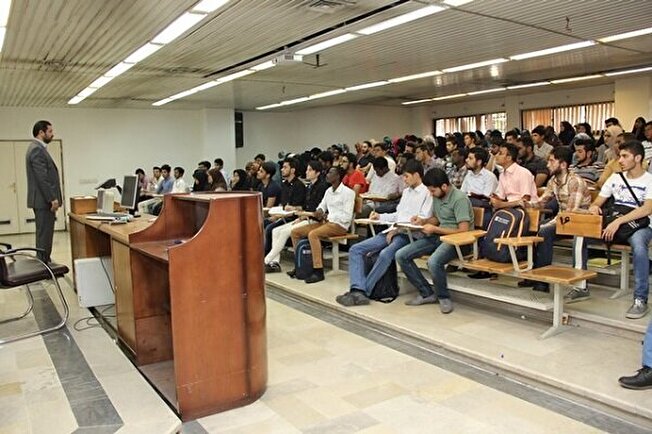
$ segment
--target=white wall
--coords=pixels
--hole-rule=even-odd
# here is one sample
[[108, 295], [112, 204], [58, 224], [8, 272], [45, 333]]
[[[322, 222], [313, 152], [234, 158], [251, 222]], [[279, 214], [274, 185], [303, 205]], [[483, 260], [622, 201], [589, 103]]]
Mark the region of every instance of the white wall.
[[371, 138], [379, 140], [386, 136], [402, 136], [412, 131], [412, 110], [402, 107], [395, 107], [356, 105], [336, 105], [338, 106], [314, 108], [289, 112], [244, 112], [244, 147], [236, 150], [237, 164], [241, 167], [259, 153], [265, 154], [268, 159], [276, 159], [279, 150], [301, 152], [314, 146], [324, 148], [335, 143], [345, 143], [352, 145], [358, 141]]
[[652, 76], [646, 75], [636, 77], [617, 79], [615, 85], [616, 94], [615, 107], [615, 115], [619, 120], [626, 131], [630, 131], [636, 118], [642, 115], [648, 122], [652, 116]]
[[143, 167], [149, 174], [152, 166], [167, 163], [173, 167], [178, 165], [186, 169], [185, 181], [191, 182], [191, 175], [199, 160], [207, 159], [211, 161], [220, 155], [229, 167], [235, 163], [233, 124], [233, 110], [133, 110], [68, 108], [62, 109], [40, 108], [0, 108], [0, 139], [13, 140], [30, 139], [33, 124], [40, 119], [46, 119], [53, 123], [56, 138], [61, 139], [63, 144], [63, 159], [64, 185], [66, 197], [92, 193], [94, 187], [105, 179], [113, 177], [120, 180], [123, 175], [132, 173], [138, 167]]

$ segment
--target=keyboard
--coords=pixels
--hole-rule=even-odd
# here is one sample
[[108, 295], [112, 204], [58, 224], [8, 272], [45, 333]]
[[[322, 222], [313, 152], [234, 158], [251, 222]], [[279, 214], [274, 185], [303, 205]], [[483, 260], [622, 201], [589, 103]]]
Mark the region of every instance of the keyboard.
[[104, 220], [109, 221], [117, 219], [131, 219], [131, 216], [127, 213], [92, 213], [85, 216], [87, 219], [94, 220]]

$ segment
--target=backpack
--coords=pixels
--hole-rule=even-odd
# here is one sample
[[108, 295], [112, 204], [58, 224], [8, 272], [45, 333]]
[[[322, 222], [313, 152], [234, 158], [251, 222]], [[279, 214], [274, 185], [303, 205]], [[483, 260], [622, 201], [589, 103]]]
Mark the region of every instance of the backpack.
[[[529, 219], [527, 213], [521, 208], [507, 208], [497, 210], [492, 216], [480, 248], [483, 257], [496, 262], [507, 263], [511, 262], [511, 258], [508, 247], [495, 243], [494, 239], [514, 237], [520, 237], [525, 235], [529, 226]], [[527, 256], [527, 247], [520, 247], [516, 249], [517, 257], [519, 261], [525, 260]]]
[[[389, 267], [373, 288], [369, 298], [373, 300], [385, 303], [390, 303], [398, 297], [399, 293], [399, 289], [397, 277], [397, 269], [396, 262], [393, 260]], [[364, 262], [365, 276], [370, 272], [378, 257], [379, 252], [375, 252], [364, 256]]]
[[313, 266], [312, 253], [309, 241], [306, 237], [297, 242], [295, 254], [295, 277], [300, 280], [304, 280], [313, 274], [314, 269]]

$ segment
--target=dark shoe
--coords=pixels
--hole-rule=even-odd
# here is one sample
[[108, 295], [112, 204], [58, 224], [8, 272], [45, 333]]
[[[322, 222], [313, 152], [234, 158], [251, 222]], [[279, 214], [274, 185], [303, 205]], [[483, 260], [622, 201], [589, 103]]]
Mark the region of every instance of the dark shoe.
[[628, 310], [626, 314], [626, 318], [631, 319], [637, 319], [641, 318], [647, 314], [648, 310], [647, 302], [644, 299], [636, 298], [631, 306]]
[[517, 283], [517, 286], [521, 288], [531, 287], [535, 286], [535, 282], [528, 279], [524, 279], [526, 280], [522, 280]]
[[588, 289], [576, 288], [572, 288], [564, 297], [564, 303], [572, 303], [586, 300], [590, 298], [590, 292]]
[[265, 273], [278, 273], [282, 271], [282, 270], [279, 263], [275, 262], [271, 262], [273, 263], [265, 264]]
[[323, 269], [314, 269], [313, 274], [304, 280], [307, 284], [315, 283], [321, 281], [325, 279], [323, 271]]
[[370, 303], [370, 300], [365, 293], [359, 290], [355, 289], [351, 289], [350, 291], [344, 294], [340, 295], [336, 297], [336, 301], [340, 304], [348, 307], [352, 306], [367, 305]]
[[447, 265], [446, 267], [446, 271], [452, 273], [458, 271], [459, 271], [459, 267], [454, 265]]
[[487, 272], [481, 271], [479, 271], [468, 275], [469, 278], [474, 279], [487, 279], [491, 277], [491, 274]]
[[550, 284], [539, 282], [535, 282], [532, 289], [535, 291], [541, 292], [548, 293], [550, 292], [549, 285]]
[[639, 390], [649, 389], [652, 388], [652, 368], [645, 366], [638, 370], [636, 375], [627, 377], [627, 376], [622, 377], [618, 380], [621, 386], [625, 388]]
[[296, 277], [296, 269], [292, 268], [294, 269], [289, 270], [291, 271], [286, 272], [286, 273], [289, 277], [294, 278]]

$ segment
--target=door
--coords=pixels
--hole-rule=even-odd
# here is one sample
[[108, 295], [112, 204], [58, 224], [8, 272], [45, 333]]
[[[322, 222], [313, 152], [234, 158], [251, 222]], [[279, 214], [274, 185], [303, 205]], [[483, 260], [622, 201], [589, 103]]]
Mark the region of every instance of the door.
[[[31, 141], [14, 141], [14, 156], [16, 176], [19, 222], [19, 233], [35, 233], [34, 213], [31, 209], [27, 207], [27, 180], [25, 158], [27, 149]], [[48, 144], [47, 149], [57, 166], [61, 182], [63, 182], [61, 140], [54, 140]], [[65, 230], [65, 199], [56, 213], [55, 230]]]
[[[0, 202], [2, 205], [0, 208], [0, 234], [13, 234], [19, 232], [19, 215], [18, 208], [19, 200], [17, 192], [16, 172], [14, 158], [5, 158], [0, 159]], [[6, 156], [14, 156], [14, 146], [13, 142], [0, 142], [0, 154]]]

